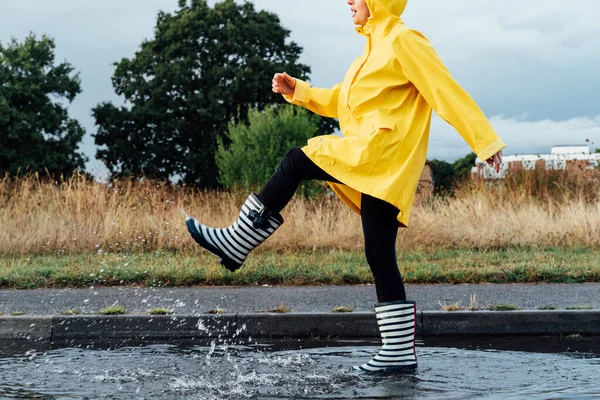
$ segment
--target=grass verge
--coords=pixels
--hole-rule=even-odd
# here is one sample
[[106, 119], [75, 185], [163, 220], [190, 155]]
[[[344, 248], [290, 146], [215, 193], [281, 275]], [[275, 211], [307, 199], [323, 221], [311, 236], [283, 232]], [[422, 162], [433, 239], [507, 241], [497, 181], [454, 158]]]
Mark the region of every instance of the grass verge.
[[353, 312], [353, 309], [351, 307], [345, 306], [337, 306], [332, 309], [332, 312], [337, 313], [348, 313]]
[[506, 304], [500, 304], [494, 305], [490, 307], [490, 310], [495, 311], [514, 311], [521, 310], [521, 308], [519, 308], [516, 306], [510, 303]]
[[[336, 285], [373, 283], [372, 276], [362, 252], [326, 251], [269, 252], [264, 251], [252, 254], [242, 269], [234, 273], [230, 273], [218, 264], [216, 258], [204, 252], [191, 256], [175, 252], [132, 253], [124, 254], [82, 254], [58, 256], [44, 255], [35, 256], [7, 255], [0, 256], [0, 288], [15, 288], [19, 289], [135, 285], [153, 287], [166, 286], [221, 285], [256, 285], [263, 284], [286, 285]], [[586, 249], [510, 249], [506, 250], [455, 250], [419, 251], [399, 253], [398, 263], [406, 283], [565, 283], [600, 282], [600, 252]]]
[[109, 306], [104, 308], [99, 311], [98, 312], [99, 315], [121, 315], [126, 313], [126, 311], [124, 307], [118, 306]]
[[155, 308], [149, 311], [149, 314], [152, 315], [168, 315], [173, 314], [173, 310], [162, 308], [158, 307], [160, 308]]

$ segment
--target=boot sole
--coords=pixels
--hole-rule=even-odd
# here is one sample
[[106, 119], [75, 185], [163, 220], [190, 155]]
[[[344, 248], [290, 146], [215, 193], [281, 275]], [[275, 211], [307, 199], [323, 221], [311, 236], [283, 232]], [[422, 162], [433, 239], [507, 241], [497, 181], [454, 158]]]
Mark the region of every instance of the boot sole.
[[416, 374], [418, 369], [417, 365], [413, 366], [392, 366], [381, 369], [376, 371], [372, 371], [364, 369], [359, 366], [353, 367], [353, 371], [358, 371], [369, 374], [383, 374], [381, 375], [390, 374], [404, 374], [409, 375]]
[[192, 219], [186, 220], [186, 226], [188, 231], [197, 244], [206, 250], [212, 253], [220, 258], [220, 264], [225, 267], [228, 271], [234, 272], [242, 266], [231, 259], [220, 250], [214, 246], [209, 243], [204, 237], [196, 228], [194, 224]]

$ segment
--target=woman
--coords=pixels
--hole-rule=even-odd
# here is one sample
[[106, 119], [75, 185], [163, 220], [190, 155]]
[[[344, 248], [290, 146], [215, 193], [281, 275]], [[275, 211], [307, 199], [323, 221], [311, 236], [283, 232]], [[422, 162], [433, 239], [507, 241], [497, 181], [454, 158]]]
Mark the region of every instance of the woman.
[[269, 237], [284, 221], [279, 213], [291, 199], [301, 181], [309, 179], [325, 180], [346, 204], [361, 215], [367, 260], [374, 277], [378, 301], [375, 309], [383, 343], [382, 349], [370, 362], [354, 368], [365, 371], [416, 370], [417, 360], [414, 345], [416, 310], [415, 302], [407, 301], [402, 279], [397, 266], [395, 248], [398, 226], [407, 227], [416, 190], [426, 159], [432, 109], [455, 128], [478, 156], [499, 171], [504, 144], [473, 100], [454, 80], [426, 38], [421, 34], [406, 27], [400, 18], [408, 0], [348, 0], [357, 32], [367, 38], [363, 54], [354, 61], [342, 82], [330, 89], [311, 88], [307, 83], [284, 74], [275, 74], [272, 90], [283, 95], [287, 101], [306, 108], [320, 115], [339, 119], [344, 138], [331, 135], [312, 138], [305, 147], [291, 149], [284, 157], [278, 169], [259, 194], [251, 194], [243, 206], [238, 220], [226, 229], [208, 228], [190, 217], [186, 222], [189, 231], [198, 244], [220, 257], [223, 265], [233, 272], [241, 266], [249, 252]]

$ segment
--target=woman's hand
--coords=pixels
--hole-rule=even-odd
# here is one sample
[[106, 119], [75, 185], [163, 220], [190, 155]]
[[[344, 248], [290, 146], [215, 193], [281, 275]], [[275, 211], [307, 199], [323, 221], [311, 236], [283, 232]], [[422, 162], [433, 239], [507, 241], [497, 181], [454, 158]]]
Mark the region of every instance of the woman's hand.
[[272, 83], [272, 89], [274, 93], [286, 95], [293, 95], [295, 90], [296, 84], [296, 79], [285, 73], [275, 73]]
[[492, 156], [490, 159], [486, 160], [487, 164], [492, 168], [495, 169], [496, 173], [499, 173], [501, 164], [502, 164], [502, 151], [499, 151], [499, 152]]

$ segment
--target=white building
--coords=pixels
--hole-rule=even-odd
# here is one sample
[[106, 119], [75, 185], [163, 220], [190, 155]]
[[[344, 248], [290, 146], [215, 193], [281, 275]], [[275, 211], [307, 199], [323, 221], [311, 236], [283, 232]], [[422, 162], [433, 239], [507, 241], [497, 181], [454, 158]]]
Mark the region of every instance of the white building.
[[591, 145], [564, 145], [562, 146], [553, 146], [550, 154], [531, 154], [509, 155], [503, 157], [503, 162], [499, 175], [485, 163], [478, 158], [476, 161], [476, 166], [472, 168], [472, 174], [474, 178], [493, 179], [504, 178], [509, 170], [530, 170], [537, 169], [554, 170], [589, 169], [600, 167], [600, 153], [595, 153]]

